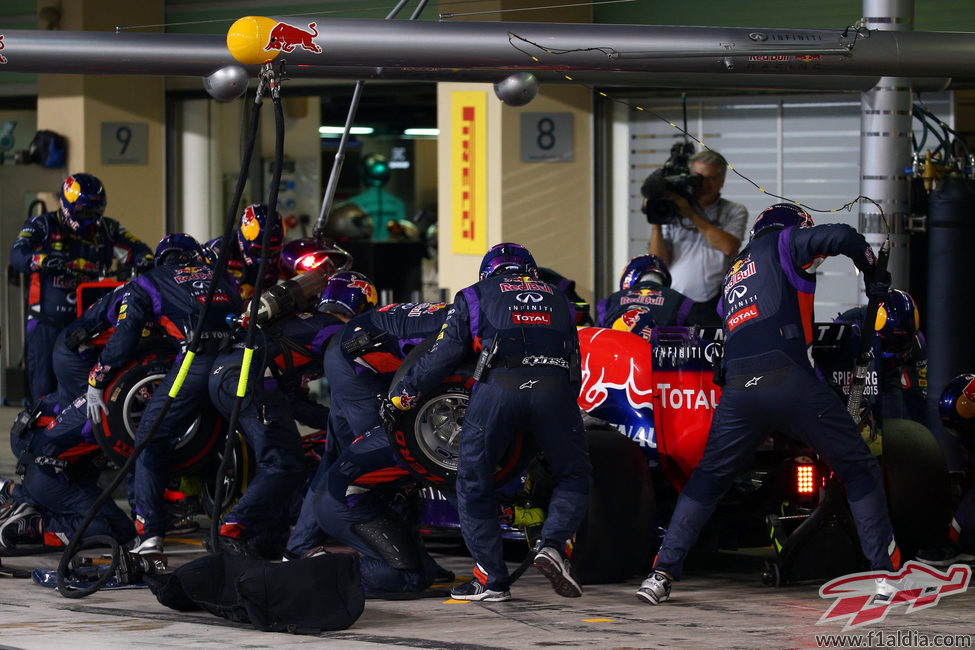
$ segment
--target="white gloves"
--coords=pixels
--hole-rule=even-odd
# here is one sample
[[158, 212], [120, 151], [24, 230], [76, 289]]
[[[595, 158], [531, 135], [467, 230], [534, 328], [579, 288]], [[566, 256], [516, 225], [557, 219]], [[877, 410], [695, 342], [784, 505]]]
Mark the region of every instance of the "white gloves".
[[87, 392], [87, 417], [95, 424], [101, 423], [101, 416], [102, 412], [107, 413], [107, 408], [103, 400], [104, 390], [89, 385]]

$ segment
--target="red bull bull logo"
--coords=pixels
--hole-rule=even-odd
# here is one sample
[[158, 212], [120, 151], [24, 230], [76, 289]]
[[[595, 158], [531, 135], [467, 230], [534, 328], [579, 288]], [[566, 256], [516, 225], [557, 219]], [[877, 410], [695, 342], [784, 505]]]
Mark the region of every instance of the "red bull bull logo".
[[582, 384], [578, 399], [579, 406], [588, 412], [605, 402], [610, 389], [623, 390], [632, 408], [652, 408], [651, 356], [649, 346], [644, 340], [624, 332], [599, 328], [584, 328], [579, 331], [582, 359]]
[[279, 22], [273, 28], [264, 47], [265, 52], [275, 50], [287, 53], [293, 52], [296, 47], [300, 47], [304, 50], [318, 54], [323, 52], [322, 48], [312, 41], [318, 34], [315, 21], [310, 23], [304, 29], [287, 23]]
[[963, 394], [964, 394], [966, 398], [975, 403], [975, 378], [967, 384], [963, 390]]
[[[0, 64], [6, 64], [7, 60], [4, 55], [0, 52]], [[3, 38], [4, 38], [3, 34], [0, 34], [0, 50], [1, 52], [4, 48]]]
[[[837, 599], [816, 623], [845, 622], [844, 631], [883, 621], [893, 607], [906, 606], [904, 612], [906, 614], [937, 605], [942, 597], [961, 594], [967, 590], [971, 577], [972, 567], [960, 564], [953, 565], [945, 572], [915, 561], [908, 561], [899, 572], [876, 571], [851, 574], [830, 581], [820, 588], [820, 597], [826, 599], [833, 598]], [[888, 587], [894, 593], [884, 602], [875, 604], [874, 599], [879, 579], [885, 579]]]

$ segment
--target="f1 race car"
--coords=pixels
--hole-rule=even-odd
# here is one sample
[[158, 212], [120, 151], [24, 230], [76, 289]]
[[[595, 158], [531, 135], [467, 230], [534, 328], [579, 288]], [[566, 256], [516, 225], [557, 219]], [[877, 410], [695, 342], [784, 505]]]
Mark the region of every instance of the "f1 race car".
[[[629, 332], [593, 327], [579, 329], [583, 377], [578, 403], [585, 412], [594, 478], [588, 513], [576, 537], [572, 560], [579, 579], [589, 583], [621, 581], [647, 568], [658, 540], [657, 527], [665, 525], [674, 501], [702, 456], [710, 422], [721, 393], [712, 376], [723, 349], [720, 328], [655, 327], [645, 339]], [[810, 448], [783, 435], [773, 435], [758, 451], [751, 469], [738, 479], [703, 534], [702, 541], [721, 548], [774, 546], [776, 559], [767, 561], [763, 577], [770, 584], [839, 575], [865, 565], [842, 486], [832, 477], [828, 466]], [[895, 536], [906, 558], [922, 547], [936, 545], [951, 516], [947, 467], [938, 443], [925, 427], [912, 421], [887, 419], [881, 433], [870, 431], [871, 447], [880, 457]], [[456, 515], [443, 494], [454, 490], [460, 430], [472, 383], [472, 367], [460, 367], [414, 409], [401, 415], [390, 434], [398, 461], [429, 488], [426, 522], [433, 530], [458, 527]], [[545, 505], [545, 467], [526, 433], [518, 436], [497, 468], [496, 481], [501, 493], [530, 506]], [[852, 332], [849, 324], [817, 323], [814, 357], [833, 365]], [[401, 374], [433, 343], [429, 341], [417, 347], [404, 362]]]

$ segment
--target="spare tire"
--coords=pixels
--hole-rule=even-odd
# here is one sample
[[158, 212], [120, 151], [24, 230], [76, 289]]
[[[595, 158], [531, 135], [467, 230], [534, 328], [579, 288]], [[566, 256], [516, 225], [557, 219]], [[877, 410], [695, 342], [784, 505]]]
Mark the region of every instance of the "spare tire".
[[[125, 366], [106, 387], [105, 396], [107, 411], [99, 426], [92, 427], [94, 438], [109, 460], [117, 465], [122, 465], [130, 455], [135, 445], [135, 434], [147, 405], [157, 387], [169, 371], [175, 356], [169, 349], [147, 350], [140, 355], [140, 359]], [[173, 441], [172, 456], [170, 470], [188, 473], [202, 466], [225, 426], [225, 422], [211, 409], [205, 409], [184, 433]]]
[[932, 433], [922, 424], [908, 419], [884, 419], [882, 439], [883, 451], [881, 462], [889, 513], [902, 558], [910, 560], [919, 549], [936, 547], [945, 543], [945, 538], [952, 516], [951, 493], [946, 459], [940, 446]]
[[[399, 463], [417, 479], [448, 494], [455, 491], [461, 427], [473, 386], [473, 364], [465, 363], [443, 380], [437, 389], [424, 395], [414, 408], [401, 414], [388, 432], [391, 445]], [[496, 468], [495, 482], [499, 487], [518, 477], [535, 455], [536, 448], [529, 435], [523, 432], [518, 432]], [[395, 386], [414, 364], [434, 343], [436, 336], [431, 336], [412, 349], [391, 381], [391, 386]]]

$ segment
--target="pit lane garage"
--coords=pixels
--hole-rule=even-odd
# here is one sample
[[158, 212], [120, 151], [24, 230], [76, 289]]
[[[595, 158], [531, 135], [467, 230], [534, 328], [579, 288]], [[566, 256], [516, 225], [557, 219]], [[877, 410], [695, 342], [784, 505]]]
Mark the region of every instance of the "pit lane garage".
[[[597, 229], [602, 227], [601, 231], [597, 230], [592, 242], [582, 248], [587, 248], [590, 250], [582, 255], [586, 259], [592, 259], [594, 268], [592, 275], [592, 279], [582, 283], [583, 287], [591, 287], [590, 292], [593, 297], [599, 295], [599, 285], [600, 281], [604, 290], [606, 285], [611, 284], [612, 273], [606, 269], [613, 268], [619, 268], [620, 264], [613, 264], [617, 258], [624, 258], [632, 254], [632, 249], [625, 246], [613, 245], [611, 254], [606, 254], [601, 250], [596, 248], [596, 241], [603, 237], [603, 245], [608, 244], [612, 239], [606, 236], [611, 233], [613, 237], [618, 237], [621, 233], [625, 233], [636, 230], [636, 226], [631, 224], [624, 225], [628, 221], [632, 220], [634, 213], [638, 219], [638, 224], [645, 228], [645, 222], [641, 222], [642, 218], [637, 211], [631, 209], [627, 210], [623, 210], [618, 210], [615, 214], [626, 214], [626, 216], [622, 221], [615, 216], [612, 224], [618, 232], [613, 231], [610, 223], [604, 220], [601, 225], [597, 225]], [[727, 570], [731, 572], [730, 575], [739, 577], [744, 580], [761, 580], [764, 574], [765, 580], [774, 583], [791, 582], [791, 580], [784, 580], [781, 571], [781, 567], [777, 564], [777, 560], [773, 559], [771, 565], [767, 563], [769, 558], [764, 558], [760, 561], [753, 561], [748, 559], [744, 559], [739, 555], [726, 555], [717, 563], [708, 564], [705, 562], [701, 567], [705, 567], [702, 571], [702, 575], [712, 575], [711, 571], [717, 571], [719, 575], [728, 575], [721, 573]], [[617, 620], [611, 617], [601, 617], [612, 619], [607, 621], [594, 620], [600, 618], [595, 611], [575, 612], [584, 616], [585, 625], [580, 626], [578, 622], [572, 622], [570, 628], [578, 630], [576, 633], [582, 636], [583, 632], [579, 628], [584, 628], [588, 625], [606, 625], [618, 623], [618, 622], [628, 624], [635, 623], [638, 631], [629, 633], [643, 634], [647, 634], [651, 631], [646, 628], [640, 629], [638, 625], [644, 625], [649, 615], [642, 611], [635, 609], [629, 610], [633, 620], [627, 621], [626, 615]], [[815, 65], [815, 61], [823, 61], [823, 59], [808, 58], [808, 60], [796, 61], [788, 61], [786, 66], [782, 66], [786, 69], [776, 68], [776, 64], [781, 62], [781, 60], [777, 62], [774, 57], [789, 56], [794, 56], [790, 54], [786, 55], [778, 54], [748, 54], [748, 58], [755, 57], [759, 59], [758, 61], [749, 61], [749, 63], [758, 64], [762, 66], [752, 65], [753, 69], [757, 67], [763, 68], [765, 71], [777, 73], [791, 72], [803, 65], [811, 63]], [[776, 516], [783, 518], [782, 522], [782, 526], [789, 526], [788, 521], [792, 521], [796, 523], [802, 520], [814, 510], [815, 504], [803, 504], [798, 499], [798, 493], [792, 495], [792, 501], [790, 507], [795, 508], [796, 512], [790, 511], [786, 512], [780, 510]], [[634, 534], [627, 530], [620, 532], [616, 527], [621, 525], [619, 520], [625, 516], [620, 514], [611, 514], [606, 518], [605, 523], [593, 525], [593, 532], [588, 534], [598, 537], [605, 534], [605, 530], [610, 529], [614, 530], [614, 534], [606, 537], [627, 538]], [[652, 533], [657, 532], [653, 529], [646, 526], [636, 534], [636, 539], [640, 540], [639, 544], [635, 545], [639, 550], [635, 555], [636, 559], [626, 558], [614, 551], [609, 552], [619, 558], [624, 565], [631, 562], [635, 562], [643, 555], [645, 550], [648, 554], [653, 542], [647, 538], [652, 537]], [[632, 491], [627, 491], [630, 496], [634, 494], [639, 495], [635, 500], [636, 505], [633, 507], [646, 507], [649, 500], [639, 497], [647, 495], [648, 491], [653, 491], [655, 487], [652, 482], [652, 478], [642, 482], [643, 479], [634, 479], [630, 477], [619, 478], [622, 481], [630, 482], [636, 480], [635, 487]], [[958, 359], [951, 359], [949, 364], [946, 356], [957, 354], [957, 350], [967, 350], [964, 354], [957, 355], [963, 360], [971, 357], [966, 348], [967, 342], [961, 342], [960, 346], [951, 346], [952, 353], [941, 357], [942, 366], [940, 370], [943, 378], [951, 375], [951, 368], [957, 367]], [[364, 642], [385, 643], [396, 642], [408, 645], [420, 645], [419, 639], [428, 637], [419, 634], [411, 637], [407, 636], [401, 637], [403, 641], [390, 641], [387, 637], [372, 638], [368, 636], [361, 637]], [[741, 598], [737, 595], [733, 583], [728, 592], [724, 594], [722, 598], [717, 599], [717, 604], [708, 595], [703, 599], [711, 602], [706, 607], [716, 610], [720, 609], [720, 602], [735, 601], [740, 602]], [[463, 268], [463, 259], [461, 258], [459, 262], [457, 259], [450, 261], [442, 261], [440, 268], [441, 276], [445, 278], [456, 273], [459, 268]], [[708, 115], [708, 111], [716, 110], [720, 110], [721, 106], [721, 101], [702, 101], [697, 105], [699, 115], [704, 116]], [[629, 437], [637, 436], [646, 442], [650, 426], [641, 433], [639, 425], [622, 422], [623, 423], [612, 423], [617, 424], [617, 428], [629, 428], [634, 434]], [[755, 571], [748, 571], [744, 572], [753, 577], [746, 579], [741, 577], [743, 573], [737, 573], [732, 569], [725, 568], [728, 563], [734, 564], [740, 562], [745, 566], [751, 565], [752, 569], [759, 569]], [[913, 488], [906, 491], [907, 497], [915, 496], [922, 491], [929, 490], [935, 493], [942, 488], [929, 486], [936, 485], [924, 480], [922, 483], [928, 487]], [[806, 591], [802, 593], [803, 586], [794, 588], [800, 589], [799, 594], [804, 594], [808, 598], [804, 601], [800, 598], [800, 602], [807, 603], [798, 605], [798, 609], [813, 607], [810, 603], [818, 604], [825, 601], [814, 600], [809, 598], [810, 595], [809, 586], [805, 585]], [[781, 479], [781, 482], [787, 482], [793, 478], [799, 476], [799, 466], [806, 466], [802, 463], [794, 463], [794, 474], [785, 473], [785, 478], [776, 475], [776, 472], [769, 470], [767, 475], [775, 475], [776, 480]], [[11, 35], [7, 35], [5, 47], [8, 55], [8, 60], [13, 60], [13, 55], [18, 34]], [[776, 607], [781, 606], [781, 601], [776, 601], [773, 596], [769, 596], [770, 600], [763, 605], [758, 605], [762, 598], [756, 598], [757, 613], [761, 614], [763, 610], [767, 612], [768, 607], [772, 606]], [[939, 319], [932, 319], [928, 329], [936, 328], [944, 322], [950, 322], [954, 314], [950, 312], [947, 314], [939, 314]], [[929, 524], [926, 522], [921, 524], [908, 524], [905, 530], [915, 532], [920, 531], [918, 534], [922, 535], [929, 532]], [[641, 138], [648, 138], [657, 137], [653, 133], [643, 134], [639, 133], [639, 126], [630, 125], [630, 136], [636, 139], [635, 141], [639, 142]], [[722, 583], [718, 582], [713, 584], [705, 581], [701, 589], [709, 595], [713, 589], [715, 594], [721, 594]], [[630, 180], [624, 181], [617, 180], [616, 182], [626, 185], [632, 185], [635, 177], [641, 177], [645, 175], [635, 170], [632, 175], [628, 174], [617, 173], [618, 178], [627, 178]], [[664, 147], [659, 151], [655, 152], [651, 155], [645, 155], [646, 159], [641, 162], [642, 165], [653, 164], [647, 160], [653, 160], [653, 155], [662, 158], [666, 158], [668, 147]], [[902, 233], [894, 233], [895, 242], [898, 236], [902, 238], [900, 242], [906, 247], [907, 242], [916, 243], [915, 235]], [[776, 630], [782, 631], [787, 626], [780, 626], [773, 628], [764, 628], [759, 625], [755, 634], [760, 637], [766, 634], [772, 633]], [[932, 629], [932, 633], [943, 630], [946, 632], [950, 631], [950, 621], [938, 621]], [[912, 272], [914, 267], [909, 267], [904, 264], [902, 259], [901, 267], [894, 267], [899, 269], [898, 273], [902, 275], [902, 280], [906, 280], [908, 275]], [[834, 294], [840, 294], [833, 297], [837, 304], [849, 304], [850, 299], [842, 296], [839, 288]], [[945, 599], [944, 603], [939, 603], [938, 612], [940, 613], [944, 607], [946, 611], [956, 611], [949, 607], [949, 603], [954, 603], [953, 599]], [[789, 110], [792, 106], [787, 102], [778, 102], [778, 110], [787, 115]], [[548, 624], [555, 628], [570, 622], [568, 619], [557, 618]], [[953, 343], [958, 340], [956, 333], [952, 332], [947, 332], [941, 339], [945, 341], [950, 341]], [[499, 644], [496, 639], [492, 640], [490, 636], [485, 635], [483, 645], [507, 645], [507, 640], [503, 644]], [[788, 636], [784, 638], [793, 640], [785, 642], [789, 645], [795, 644], [800, 645], [806, 643], [796, 636]], [[608, 595], [612, 593], [619, 594], [620, 590], [614, 592], [607, 587], [593, 587], [601, 594]], [[533, 617], [539, 612], [545, 609], [540, 604], [536, 603], [536, 605], [528, 608]], [[801, 114], [810, 107], [805, 104], [811, 103], [815, 104], [815, 101], [808, 101], [807, 97], [798, 104], [803, 104], [798, 111]], [[875, 152], [875, 156], [869, 160], [865, 160], [863, 165], [872, 164], [879, 164], [877, 161], [883, 157]], [[629, 166], [634, 169], [633, 159], [628, 159], [617, 166], [620, 168], [625, 168]], [[797, 562], [798, 566], [808, 569], [811, 561], [803, 557], [803, 561]], [[648, 417], [653, 418], [664, 417], [662, 413], [663, 409], [657, 409]], [[455, 629], [453, 640], [454, 643], [460, 643], [464, 642], [463, 636], [458, 635]], [[713, 122], [704, 117], [698, 117], [699, 121], [708, 125], [706, 128], [711, 128]], [[923, 160], [923, 149], [917, 152], [920, 158], [918, 168], [919, 176], [923, 168], [920, 164]], [[674, 637], [669, 640], [676, 645], [682, 645], [683, 637]], [[838, 286], [848, 289], [850, 283], [848, 279], [844, 287], [842, 277], [837, 279]], [[361, 629], [362, 622], [368, 621], [368, 612], [360, 621], [353, 630]], [[871, 232], [879, 239], [884, 234], [882, 229], [879, 228], [875, 231], [866, 231]], [[611, 605], [607, 601], [604, 606], [611, 609], [611, 611], [618, 611], [619, 606]], [[922, 286], [929, 287], [932, 280], [929, 277], [926, 282], [923, 280], [918, 281]], [[947, 106], [953, 106], [954, 99], [939, 99], [939, 101], [944, 101]], [[457, 569], [459, 573], [463, 573], [463, 561], [458, 561]], [[628, 502], [619, 500], [614, 491], [615, 502], [619, 505], [624, 505]], [[621, 444], [616, 438], [605, 438], [612, 441], [608, 444], [615, 445]], [[556, 259], [564, 263], [565, 255], [564, 252], [561, 257], [553, 255], [552, 259]], [[530, 576], [524, 579], [527, 585], [535, 585]], [[801, 56], [808, 57], [824, 56], [824, 54], [804, 54]], [[551, 110], [551, 106], [544, 106], [538, 103], [536, 106], [545, 110]], [[939, 512], [925, 513], [939, 516], [943, 516], [939, 509], [933, 509]], [[593, 582], [604, 582], [604, 576], [598, 576]], [[606, 643], [612, 643], [611, 637], [596, 637], [599, 639], [606, 639]], [[606, 183], [602, 191], [609, 194], [609, 184]], [[644, 476], [642, 465], [640, 470], [635, 470], [639, 476]], [[801, 579], [808, 576], [801, 574], [794, 576], [787, 576]], [[634, 196], [633, 192], [624, 190], [623, 195]], [[424, 605], [429, 603], [421, 602], [402, 606], [416, 606], [417, 604]], [[709, 626], [712, 624], [706, 621], [702, 618], [701, 625]], [[793, 460], [805, 455], [797, 452], [794, 455]], [[623, 453], [633, 454], [632, 447], [627, 447], [627, 451]], [[938, 233], [933, 231], [929, 236], [934, 239]], [[705, 391], [704, 399], [706, 403], [710, 398]], [[946, 74], [943, 67], [938, 74], [938, 76]], [[892, 70], [889, 76], [896, 76], [897, 70]], [[628, 207], [634, 202], [632, 198], [626, 202]], [[940, 317], [943, 315], [948, 316], [947, 321], [942, 321]], [[741, 545], [737, 540], [729, 546], [736, 546]], [[726, 150], [730, 149], [722, 143], [719, 147]], [[791, 189], [776, 188], [783, 192], [791, 191]], [[347, 642], [355, 637], [344, 637], [345, 642]], [[516, 84], [517, 90], [523, 90], [523, 86]], [[790, 520], [789, 517], [799, 517], [802, 519], [796, 520]], [[827, 98], [825, 102], [820, 102], [828, 105], [831, 98]], [[517, 618], [520, 614], [513, 613], [511, 618]], [[188, 544], [188, 550], [193, 550], [193, 544]], [[780, 151], [787, 151], [788, 147], [783, 146]], [[736, 166], [744, 169], [744, 165], [736, 163]], [[781, 495], [778, 495], [777, 499], [781, 506]], [[867, 215], [866, 223], [870, 222], [870, 214]], [[631, 155], [635, 157], [641, 154], [631, 152]], [[531, 642], [527, 639], [523, 639], [520, 643]], [[931, 273], [935, 274], [934, 264], [932, 264], [932, 269]], [[442, 286], [449, 287], [450, 285], [445, 281]], [[631, 508], [622, 508], [627, 512], [631, 512]], [[761, 533], [767, 536], [769, 531], [765, 530]], [[907, 468], [906, 472], [911, 475], [911, 468]], [[867, 86], [864, 81], [864, 88], [871, 88], [874, 86]], [[645, 517], [648, 514], [645, 509], [642, 513]], [[701, 577], [700, 579], [706, 581], [712, 579]], [[947, 147], [944, 152], [946, 158], [948, 155]], [[631, 247], [635, 245], [639, 247], [639, 241], [635, 244], [630, 244]], [[932, 358], [932, 365], [934, 365], [937, 359]], [[657, 429], [658, 425], [655, 421], [653, 428]], [[603, 429], [604, 433], [612, 433], [611, 431]], [[596, 250], [600, 250], [599, 254], [591, 253]], [[921, 540], [913, 544], [915, 545], [922, 544]], [[533, 109], [530, 104], [525, 110]], [[720, 548], [722, 544], [717, 543], [714, 545]], [[790, 592], [768, 592], [771, 593], [792, 593]], [[938, 283], [938, 279], [936, 276], [933, 282]], [[815, 468], [813, 471], [817, 469], [822, 473], [822, 468]], [[684, 335], [678, 334], [675, 336], [687, 336], [686, 332]], [[595, 643], [601, 643], [601, 641], [594, 639]], [[667, 399], [660, 395], [658, 399]], [[644, 519], [641, 523], [645, 523], [649, 519]], [[637, 571], [646, 567], [637, 567]], [[399, 632], [397, 632], [393, 637], [398, 637]], [[692, 640], [697, 646], [697, 639]], [[444, 208], [443, 213], [450, 212]], [[910, 74], [914, 74], [915, 70], [911, 70]], [[516, 103], [509, 100], [510, 105]], [[588, 201], [589, 205], [593, 204], [593, 201]], [[5, 329], [5, 331], [9, 330], [9, 324]], [[695, 403], [699, 401], [695, 395]], [[451, 195], [445, 193], [444, 196], [448, 197]], [[188, 224], [180, 223], [181, 227]], [[288, 21], [281, 20], [280, 23], [284, 23]], [[954, 150], [951, 155], [957, 155]], [[30, 644], [25, 639], [25, 645]], [[871, 113], [872, 109], [864, 112]], [[357, 69], [354, 73], [361, 73]], [[928, 477], [922, 475], [922, 478], [926, 479]], [[886, 188], [880, 191], [887, 192]], [[603, 593], [602, 589], [609, 590]], [[457, 640], [457, 636], [460, 636], [460, 641]], [[783, 118], [788, 122], [788, 117]], [[828, 306], [825, 311], [830, 311]], [[22, 68], [22, 70], [26, 70], [30, 68]], [[362, 72], [360, 76], [366, 76]], [[790, 83], [796, 83], [794, 79]], [[837, 83], [834, 79], [831, 83]], [[775, 119], [783, 119], [781, 116]], [[873, 173], [868, 176], [876, 176]], [[442, 199], [440, 203], [446, 203]], [[855, 297], [851, 300], [855, 303]], [[726, 547], [730, 545], [729, 544], [722, 545]], [[569, 639], [561, 639], [565, 642]], [[807, 511], [803, 512], [804, 506]], [[947, 626], [942, 629], [941, 625]], [[545, 601], [540, 599], [539, 603]], [[911, 478], [918, 478], [916, 475]], [[785, 540], [780, 539], [779, 543]], [[762, 644], [759, 641], [755, 644]], [[639, 98], [635, 103], [643, 98]], [[653, 357], [655, 361], [658, 357]], [[616, 452], [611, 452], [614, 456]], [[759, 528], [763, 528], [760, 523]], [[8, 561], [8, 565], [13, 563]], [[614, 576], [615, 580], [619, 576]], [[147, 604], [147, 607], [151, 608], [151, 606]], [[411, 612], [420, 610], [410, 610]], [[614, 500], [611, 496], [610, 501]], [[774, 537], [771, 541], [775, 542]], [[403, 609], [404, 613], [408, 610]], [[313, 46], [314, 42], [309, 44]], [[343, 74], [352, 74], [348, 72]], [[904, 72], [905, 76], [909, 74]], [[882, 114], [886, 111], [880, 111]], [[793, 589], [792, 586], [787, 589]], [[777, 605], [770, 603], [779, 603]], [[336, 72], [337, 75], [342, 73]], [[761, 105], [759, 108], [764, 109]], [[933, 522], [930, 527], [934, 526]], [[300, 58], [298, 62], [300, 66]], [[787, 183], [784, 187], [788, 187]], [[587, 228], [587, 232], [591, 229]], [[659, 445], [655, 448], [659, 449]], [[815, 466], [815, 462], [811, 465]], [[40, 565], [44, 565], [42, 561]], [[628, 591], [632, 591], [631, 587]], [[889, 619], [886, 623], [890, 623]], [[645, 154], [648, 152], [641, 152]], [[742, 532], [749, 532], [744, 530]], [[817, 595], [813, 593], [812, 596]]]

